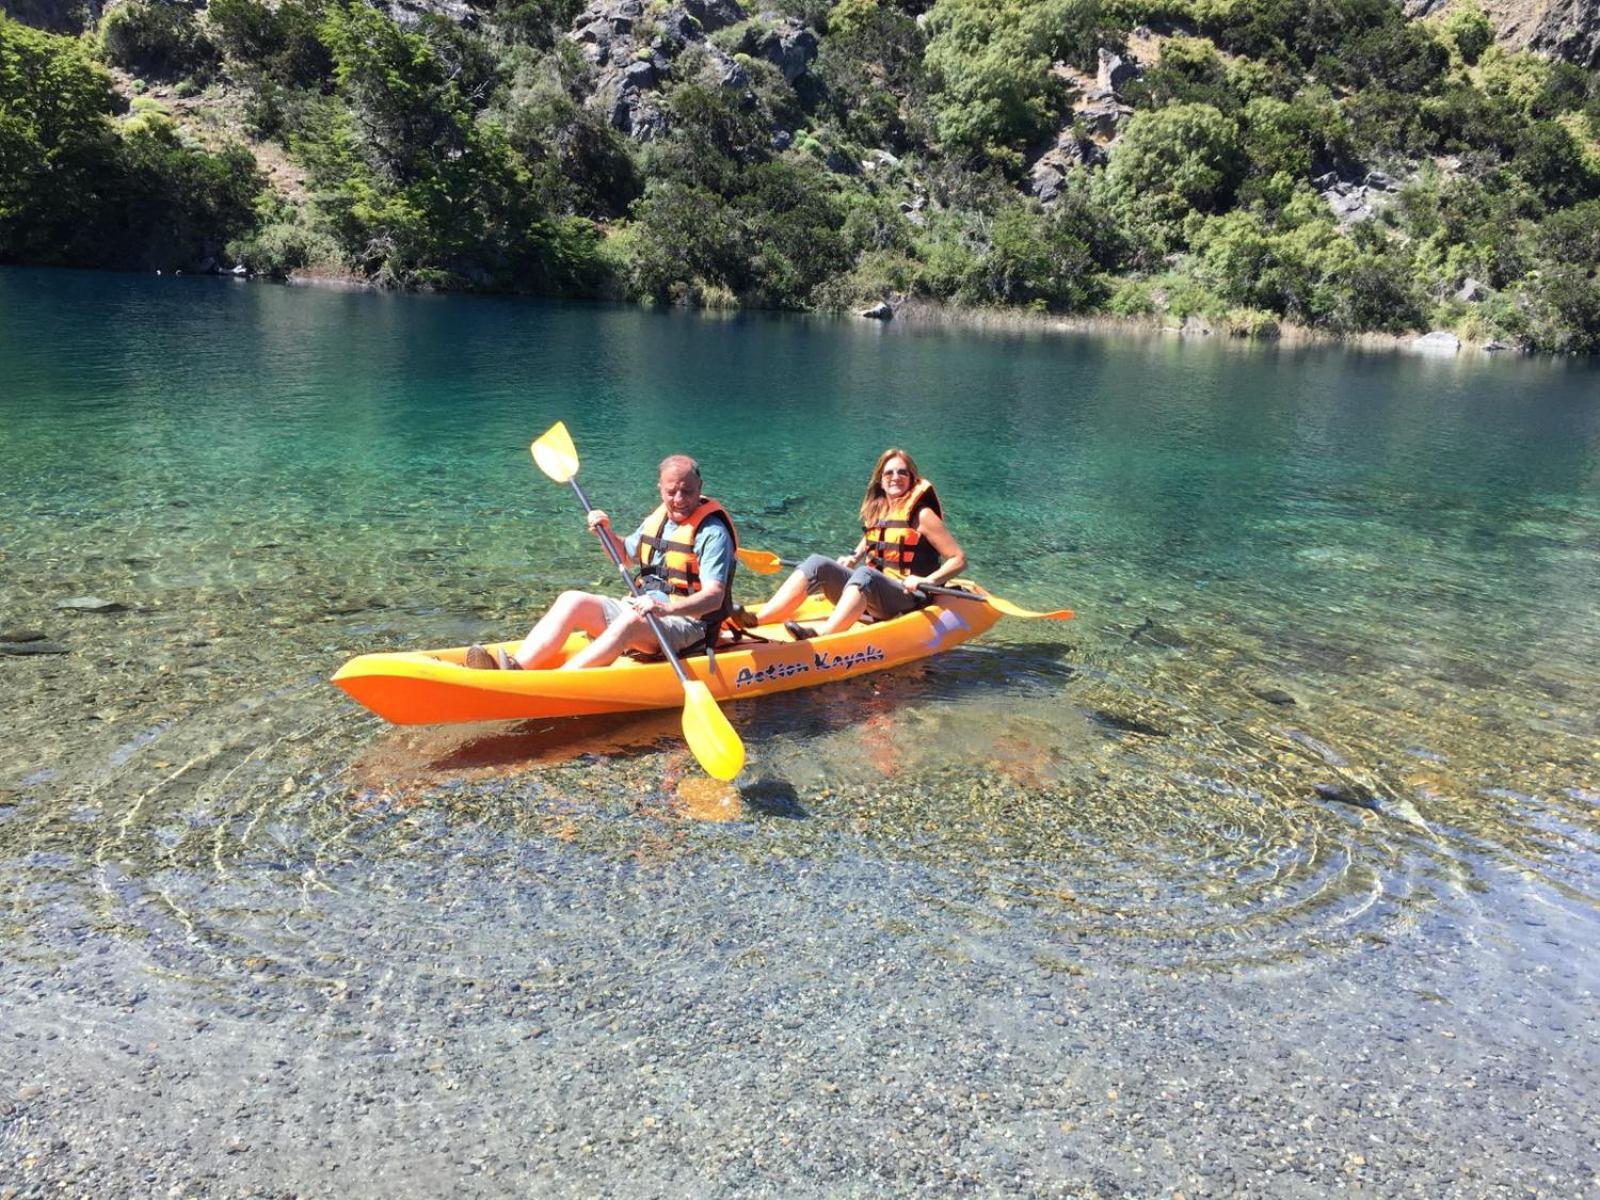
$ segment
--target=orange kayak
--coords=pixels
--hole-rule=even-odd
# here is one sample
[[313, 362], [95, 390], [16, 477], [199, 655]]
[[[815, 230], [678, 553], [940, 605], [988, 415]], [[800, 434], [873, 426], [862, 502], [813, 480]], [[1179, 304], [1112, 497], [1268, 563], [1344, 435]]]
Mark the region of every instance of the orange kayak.
[[[527, 671], [478, 670], [463, 666], [466, 647], [424, 651], [373, 653], [352, 658], [331, 680], [370, 711], [395, 724], [429, 724], [573, 716], [679, 707], [683, 702], [682, 687], [667, 661], [639, 661], [625, 657], [608, 667], [566, 671], [556, 668]], [[704, 654], [683, 659], [687, 672], [705, 682], [717, 701], [732, 701], [827, 683], [905, 664], [953, 648], [986, 631], [1001, 615], [988, 603], [943, 595], [937, 603], [891, 620], [858, 625], [825, 637], [796, 641], [778, 625], [751, 631], [768, 640], [727, 643], [716, 651], [713, 670]], [[821, 624], [832, 608], [821, 596], [809, 598], [796, 619], [807, 625]], [[584, 634], [574, 634], [562, 649], [563, 661], [587, 643]]]

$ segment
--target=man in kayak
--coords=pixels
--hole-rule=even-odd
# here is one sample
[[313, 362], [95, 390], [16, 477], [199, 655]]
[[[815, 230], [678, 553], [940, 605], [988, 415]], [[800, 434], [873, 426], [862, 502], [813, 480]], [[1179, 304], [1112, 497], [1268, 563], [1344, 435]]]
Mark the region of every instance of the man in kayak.
[[703, 496], [700, 471], [694, 458], [674, 454], [661, 462], [657, 481], [662, 504], [626, 539], [618, 539], [605, 512], [595, 509], [588, 514], [589, 529], [612, 543], [626, 563], [638, 563], [640, 595], [617, 599], [577, 590], [564, 591], [511, 656], [476, 644], [467, 649], [466, 666], [483, 669], [539, 669], [552, 663], [573, 631], [589, 634], [590, 643], [562, 665], [566, 669], [606, 666], [628, 650], [656, 650], [657, 644], [645, 615], [656, 614], [673, 649], [681, 651], [714, 635], [732, 609], [732, 581], [736, 566], [737, 539], [731, 519], [719, 503]]
[[921, 476], [910, 454], [893, 446], [881, 454], [874, 467], [859, 511], [863, 534], [854, 551], [835, 560], [820, 554], [809, 556], [755, 614], [739, 608], [734, 616], [742, 625], [769, 624], [794, 615], [808, 594], [823, 592], [836, 606], [825, 623], [815, 631], [788, 619], [785, 624], [792, 637], [805, 638], [829, 634], [848, 628], [864, 614], [884, 620], [928, 605], [932, 598], [917, 590], [923, 584], [941, 585], [966, 567], [966, 555], [942, 518], [942, 506], [930, 480]]

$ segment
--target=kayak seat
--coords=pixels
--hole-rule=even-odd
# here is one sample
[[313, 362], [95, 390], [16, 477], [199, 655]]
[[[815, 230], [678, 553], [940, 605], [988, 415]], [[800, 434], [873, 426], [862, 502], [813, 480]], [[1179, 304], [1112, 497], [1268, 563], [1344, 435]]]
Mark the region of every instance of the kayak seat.
[[[715, 650], [728, 648], [743, 642], [768, 642], [772, 640], [730, 622], [719, 629], [715, 647], [710, 646], [706, 639], [691, 643], [677, 653], [680, 659], [704, 656], [711, 660], [713, 669]], [[658, 646], [647, 649], [637, 649], [624, 652], [624, 656], [642, 663], [663, 661], [665, 657]]]

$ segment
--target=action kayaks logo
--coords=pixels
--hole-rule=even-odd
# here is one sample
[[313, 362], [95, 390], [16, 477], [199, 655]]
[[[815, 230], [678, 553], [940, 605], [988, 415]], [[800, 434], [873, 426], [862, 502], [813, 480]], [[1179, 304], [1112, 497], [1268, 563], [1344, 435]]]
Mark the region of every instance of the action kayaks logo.
[[740, 668], [733, 682], [736, 689], [762, 684], [803, 674], [838, 671], [843, 672], [865, 665], [882, 662], [886, 659], [886, 653], [874, 645], [869, 644], [859, 650], [846, 654], [832, 654], [814, 651], [811, 661], [772, 663], [760, 669]]

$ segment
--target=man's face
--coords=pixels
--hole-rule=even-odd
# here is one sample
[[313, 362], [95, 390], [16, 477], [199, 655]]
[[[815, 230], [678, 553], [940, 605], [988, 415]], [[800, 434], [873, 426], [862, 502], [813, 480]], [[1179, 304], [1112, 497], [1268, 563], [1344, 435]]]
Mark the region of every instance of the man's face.
[[701, 497], [701, 480], [691, 469], [674, 466], [662, 472], [658, 480], [659, 494], [673, 522], [680, 522], [689, 516], [699, 505]]

